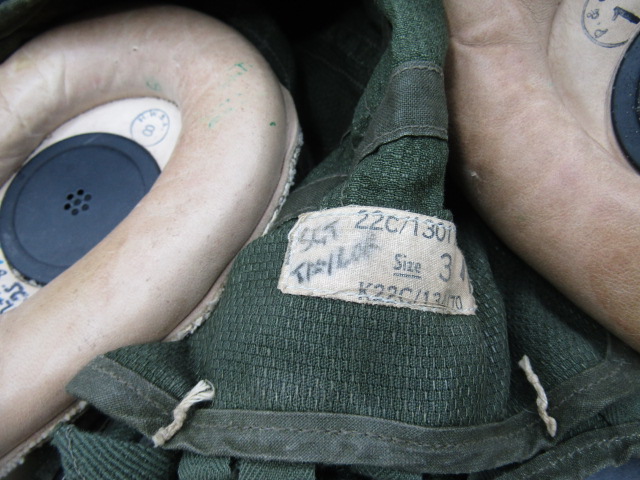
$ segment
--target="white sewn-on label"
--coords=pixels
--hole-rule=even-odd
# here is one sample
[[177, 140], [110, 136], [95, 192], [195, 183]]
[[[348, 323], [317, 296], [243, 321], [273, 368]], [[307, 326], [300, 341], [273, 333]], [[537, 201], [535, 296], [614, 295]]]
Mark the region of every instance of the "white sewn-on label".
[[470, 315], [475, 313], [476, 305], [463, 254], [457, 246], [455, 225], [437, 218], [395, 209], [349, 206], [302, 214], [289, 234], [289, 243], [278, 286], [283, 293], [332, 298], [353, 302], [395, 306], [440, 313]]

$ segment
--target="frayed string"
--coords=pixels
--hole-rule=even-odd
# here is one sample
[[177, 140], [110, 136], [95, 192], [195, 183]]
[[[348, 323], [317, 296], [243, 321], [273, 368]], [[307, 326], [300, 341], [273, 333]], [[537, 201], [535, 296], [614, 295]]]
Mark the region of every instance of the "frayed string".
[[548, 405], [549, 407], [547, 396], [538, 376], [534, 372], [530, 360], [527, 355], [524, 355], [518, 364], [525, 373], [527, 380], [534, 388], [537, 395], [536, 404], [538, 409], [538, 413], [546, 426], [548, 432], [551, 437], [555, 437], [557, 430], [557, 421], [547, 413]]
[[185, 422], [188, 413], [192, 406], [199, 403], [212, 400], [215, 395], [215, 388], [212, 383], [206, 380], [202, 380], [193, 387], [173, 410], [173, 420], [171, 424], [161, 428], [153, 435], [152, 439], [154, 446], [158, 447], [163, 445], [168, 441], [181, 429]]

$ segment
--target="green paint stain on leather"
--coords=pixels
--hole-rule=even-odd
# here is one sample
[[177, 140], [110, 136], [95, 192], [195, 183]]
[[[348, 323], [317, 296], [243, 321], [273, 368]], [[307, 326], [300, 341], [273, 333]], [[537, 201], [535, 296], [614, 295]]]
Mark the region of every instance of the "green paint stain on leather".
[[151, 79], [147, 79], [146, 84], [147, 87], [153, 91], [158, 92], [162, 91], [162, 88], [160, 84], [156, 79], [150, 78]]

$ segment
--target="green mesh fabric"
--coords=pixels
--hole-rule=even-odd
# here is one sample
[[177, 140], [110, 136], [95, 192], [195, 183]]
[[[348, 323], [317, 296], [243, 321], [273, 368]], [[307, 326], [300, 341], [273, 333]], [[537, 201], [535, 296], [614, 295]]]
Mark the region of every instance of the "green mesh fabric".
[[[185, 2], [233, 23], [258, 46], [295, 98], [306, 140], [296, 185], [274, 229], [239, 253], [218, 306], [194, 334], [178, 342], [141, 345], [110, 352], [88, 365], [69, 386], [69, 391], [148, 437], [172, 421], [172, 411], [198, 381], [205, 378], [215, 385], [215, 399], [195, 406], [179, 432], [160, 449], [148, 444], [63, 426], [54, 437], [69, 478], [123, 478], [240, 479], [354, 480], [582, 478], [606, 466], [622, 463], [640, 451], [640, 360], [509, 251], [477, 217], [447, 173], [448, 139], [443, 74], [447, 35], [442, 3], [437, 0], [380, 0], [375, 3], [319, 3], [300, 18], [296, 2], [265, 4], [258, 2]], [[455, 222], [479, 309], [475, 315], [452, 315], [280, 293], [277, 285], [291, 230], [300, 213], [349, 205], [395, 208]], [[548, 413], [558, 421], [558, 435], [551, 437], [535, 407], [536, 393], [517, 363], [527, 354], [549, 398]]]

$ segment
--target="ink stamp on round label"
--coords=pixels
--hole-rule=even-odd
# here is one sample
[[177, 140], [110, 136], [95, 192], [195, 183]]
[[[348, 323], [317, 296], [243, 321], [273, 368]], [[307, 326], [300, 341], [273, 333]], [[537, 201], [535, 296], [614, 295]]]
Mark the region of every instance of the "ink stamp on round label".
[[152, 146], [162, 142], [167, 135], [170, 127], [170, 118], [168, 114], [162, 110], [157, 108], [153, 108], [145, 111], [136, 116], [131, 123], [130, 129], [131, 137], [140, 144], [146, 147]]
[[600, 46], [607, 48], [612, 48], [624, 45], [635, 31], [640, 23], [640, 7], [637, 0], [585, 0], [582, 12], [582, 28], [591, 41]]
[[384, 208], [349, 206], [302, 214], [289, 234], [289, 243], [278, 286], [282, 293], [339, 299], [345, 301], [408, 308], [446, 314], [473, 315], [477, 309], [464, 257], [457, 245], [455, 227], [451, 222], [406, 211]]

